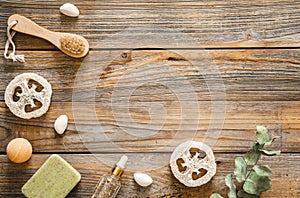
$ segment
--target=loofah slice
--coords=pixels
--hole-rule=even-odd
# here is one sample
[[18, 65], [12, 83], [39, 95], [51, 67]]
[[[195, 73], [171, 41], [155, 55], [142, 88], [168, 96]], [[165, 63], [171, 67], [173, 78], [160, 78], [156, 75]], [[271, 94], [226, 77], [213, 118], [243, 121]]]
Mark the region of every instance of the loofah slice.
[[34, 73], [24, 73], [15, 77], [8, 85], [5, 92], [5, 102], [8, 107], [13, 114], [21, 118], [26, 119], [36, 118], [41, 116], [47, 112], [51, 102], [51, 98], [52, 92], [51, 86], [46, 79]]
[[171, 170], [173, 174], [180, 182], [189, 187], [195, 187], [200, 186], [206, 183], [211, 180], [211, 178], [215, 175], [216, 171], [216, 165], [214, 156], [213, 152], [210, 147], [205, 144], [201, 142], [192, 141], [188, 141], [179, 145], [174, 151], [171, 156], [170, 163]]

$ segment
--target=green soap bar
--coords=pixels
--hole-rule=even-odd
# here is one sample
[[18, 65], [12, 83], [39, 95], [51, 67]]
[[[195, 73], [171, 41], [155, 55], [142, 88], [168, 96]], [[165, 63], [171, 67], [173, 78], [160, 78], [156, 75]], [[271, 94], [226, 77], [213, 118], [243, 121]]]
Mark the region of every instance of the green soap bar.
[[69, 193], [77, 184], [80, 181], [81, 177], [80, 173], [76, 170], [67, 162], [62, 158], [59, 155], [53, 154], [46, 161], [32, 177], [26, 182], [22, 188], [22, 193], [28, 198], [65, 198]]

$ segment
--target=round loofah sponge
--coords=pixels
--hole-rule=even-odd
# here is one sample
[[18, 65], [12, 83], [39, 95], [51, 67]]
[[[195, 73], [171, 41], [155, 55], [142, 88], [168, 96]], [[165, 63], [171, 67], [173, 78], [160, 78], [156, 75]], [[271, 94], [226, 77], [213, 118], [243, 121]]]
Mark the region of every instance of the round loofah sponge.
[[5, 102], [8, 107], [13, 114], [21, 118], [25, 119], [29, 119], [39, 117], [46, 113], [50, 105], [52, 92], [51, 86], [46, 79], [34, 73], [24, 73], [17, 76], [10, 82], [6, 88], [5, 95]]
[[211, 180], [211, 178], [215, 175], [216, 171], [216, 165], [214, 155], [210, 147], [205, 144], [201, 142], [192, 141], [188, 141], [179, 145], [174, 151], [171, 156], [170, 163], [171, 170], [173, 174], [180, 182], [189, 187], [195, 187], [200, 186], [206, 183]]

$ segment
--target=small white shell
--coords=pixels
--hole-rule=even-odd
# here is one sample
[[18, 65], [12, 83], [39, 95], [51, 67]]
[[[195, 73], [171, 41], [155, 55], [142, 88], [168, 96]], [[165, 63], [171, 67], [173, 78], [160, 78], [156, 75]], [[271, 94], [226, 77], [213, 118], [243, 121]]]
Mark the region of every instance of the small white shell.
[[60, 115], [56, 120], [54, 124], [54, 128], [57, 133], [59, 134], [63, 134], [65, 131], [67, 127], [68, 122], [68, 118], [67, 115]]
[[72, 17], [78, 17], [79, 15], [79, 9], [74, 5], [70, 3], [67, 3], [63, 4], [60, 8], [60, 12], [65, 15]]
[[146, 187], [152, 184], [153, 181], [151, 177], [148, 175], [144, 173], [136, 172], [138, 173], [134, 173], [134, 179], [136, 182], [138, 184], [143, 187]]

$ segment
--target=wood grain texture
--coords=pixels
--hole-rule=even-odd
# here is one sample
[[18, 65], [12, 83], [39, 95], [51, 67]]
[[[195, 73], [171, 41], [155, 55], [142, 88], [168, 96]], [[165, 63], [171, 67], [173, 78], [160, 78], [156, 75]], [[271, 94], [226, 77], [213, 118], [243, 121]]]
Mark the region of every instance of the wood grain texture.
[[[233, 171], [234, 158], [241, 154], [216, 154], [216, 160], [218, 164], [218, 172], [209, 183], [200, 187], [192, 188], [185, 187], [174, 178], [167, 163], [171, 153], [160, 154], [158, 159], [166, 162], [165, 166], [155, 169], [143, 170], [153, 178], [154, 182], [150, 187], [144, 188], [139, 187], [133, 180], [133, 173], [137, 170], [129, 168], [131, 165], [140, 162], [129, 161], [134, 158], [139, 154], [128, 154], [129, 160], [128, 168], [122, 178], [122, 188], [117, 198], [146, 198], [163, 197], [200, 198], [207, 197], [215, 191], [225, 196], [227, 189], [224, 182], [225, 175]], [[299, 155], [291, 154], [281, 154], [280, 156], [272, 157], [263, 157], [261, 163], [270, 165], [273, 172], [273, 176], [271, 176], [273, 183], [271, 190], [266, 193], [263, 193], [262, 198], [291, 198], [300, 196], [299, 184], [300, 182]], [[68, 161], [71, 165], [81, 173], [82, 177], [81, 181], [75, 188], [68, 197], [90, 197], [96, 184], [100, 176], [110, 170], [110, 164], [106, 164], [98, 160], [98, 158], [109, 158], [113, 159], [117, 157], [113, 154], [83, 155], [73, 155], [65, 154], [61, 156]], [[6, 157], [2, 155], [0, 157], [0, 187], [1, 197], [22, 197], [20, 190], [22, 186], [34, 173], [43, 163], [49, 155], [47, 154], [35, 154], [30, 161], [21, 165], [11, 164]], [[157, 155], [158, 154], [142, 154], [145, 156]], [[150, 163], [156, 163], [154, 160]]]
[[[185, 139], [191, 139], [195, 136], [195, 140], [202, 141], [209, 143], [216, 143], [211, 145], [216, 152], [238, 152], [248, 150], [251, 142], [255, 141], [255, 129], [256, 125], [266, 125], [273, 136], [278, 135], [283, 137], [274, 144], [274, 148], [282, 150], [284, 152], [299, 152], [300, 148], [298, 143], [300, 139], [298, 131], [300, 126], [298, 113], [300, 108], [300, 102], [261, 102], [257, 101], [245, 102], [226, 102], [226, 115], [219, 136], [214, 136], [214, 133], [208, 133], [208, 127], [216, 122], [219, 122], [218, 118], [210, 118], [211, 111], [210, 102], [201, 102], [199, 110], [200, 114], [199, 120], [190, 118], [184, 124], [189, 130], [180, 127], [181, 118], [180, 107], [173, 105], [177, 103], [162, 103], [167, 114], [165, 120], [159, 112], [147, 112], [149, 106], [145, 103], [139, 104], [139, 109], [134, 107], [136, 103], [131, 103], [131, 107], [132, 111], [128, 114], [121, 111], [113, 114], [112, 110], [104, 105], [98, 104], [95, 106], [84, 103], [73, 103], [73, 105], [77, 105], [76, 111], [72, 108], [72, 103], [66, 103], [53, 102], [48, 113], [40, 118], [28, 120], [23, 120], [16, 117], [11, 113], [4, 103], [0, 103], [0, 145], [3, 145], [0, 151], [4, 152], [5, 146], [11, 138], [20, 137], [26, 138], [33, 144], [34, 152], [83, 152], [89, 150], [95, 152], [118, 152], [122, 148], [126, 152], [167, 152], [173, 149]], [[69, 117], [69, 124], [66, 133], [62, 136], [58, 135], [54, 132], [53, 125], [56, 118], [62, 114], [67, 114]], [[192, 109], [187, 109], [191, 112], [196, 112]], [[96, 113], [96, 119], [94, 116], [94, 110]]]
[[[35, 52], [31, 56], [27, 51], [28, 59], [24, 65], [20, 64], [16, 65], [2, 59], [4, 65], [0, 79], [2, 85], [6, 85], [15, 76], [25, 71], [38, 73], [46, 78], [53, 85], [53, 101], [49, 111], [46, 115], [40, 118], [27, 121], [17, 118], [10, 113], [4, 102], [0, 103], [1, 127], [1, 143], [5, 146], [12, 137], [27, 137], [33, 144], [36, 152], [50, 152], [61, 151], [78, 152], [87, 151], [86, 145], [91, 151], [110, 152], [118, 151], [120, 147], [132, 152], [139, 151], [143, 152], [152, 151], [169, 151], [185, 139], [206, 140], [213, 141], [217, 138], [212, 134], [206, 133], [209, 127], [220, 124], [214, 131], [223, 130], [217, 141], [213, 143], [215, 151], [227, 152], [238, 151], [244, 151], [254, 139], [254, 130], [257, 123], [269, 126], [275, 135], [282, 135], [282, 143], [278, 142], [277, 147], [285, 152], [300, 152], [299, 137], [298, 111], [300, 107], [299, 98], [299, 77], [298, 50], [211, 50], [207, 52], [184, 50], [177, 51], [163, 50], [137, 50], [125, 52], [117, 51], [92, 51], [85, 60], [74, 60], [58, 52]], [[54, 133], [53, 126], [54, 121], [60, 114], [68, 114], [70, 121], [67, 136], [59, 136]], [[221, 90], [218, 83], [207, 84], [207, 81], [219, 82], [221, 78], [225, 86], [223, 98], [212, 98]], [[95, 137], [95, 132], [100, 132], [106, 136]], [[118, 147], [114, 148], [110, 142], [117, 142]], [[182, 122], [183, 115], [189, 118]], [[2, 94], [6, 86], [1, 86]], [[209, 57], [213, 57], [214, 63], [210, 61]], [[5, 152], [5, 147], [1, 147], [1, 151]]]
[[[81, 13], [78, 18], [70, 18], [59, 13], [59, 8], [65, 1], [48, 0], [22, 1], [5, 0], [0, 2], [0, 41], [3, 50], [6, 39], [7, 18], [14, 13], [24, 15], [43, 27], [53, 31], [74, 33], [86, 37], [90, 45], [90, 52], [85, 59], [76, 59], [66, 56], [45, 40], [19, 33], [14, 38], [17, 48], [17, 54], [25, 54], [26, 63], [16, 63], [0, 58], [0, 197], [22, 197], [20, 188], [34, 173], [52, 153], [59, 153], [82, 174], [82, 180], [68, 197], [90, 197], [98, 180], [123, 153], [128, 154], [130, 160], [122, 182], [123, 186], [118, 196], [120, 198], [146, 198], [163, 197], [200, 198], [207, 197], [214, 191], [226, 195], [225, 175], [233, 170], [234, 158], [249, 148], [250, 143], [255, 140], [255, 125], [266, 125], [272, 134], [282, 136], [272, 147], [283, 152], [279, 157], [264, 157], [262, 162], [270, 165], [274, 173], [272, 177], [273, 188], [261, 197], [284, 198], [300, 197], [300, 143], [300, 119], [299, 115], [300, 105], [299, 56], [300, 36], [299, 28], [300, 20], [300, 2], [292, 0], [266, 0], [262, 1], [230, 0], [195, 1], [183, 0], [149, 1], [137, 0], [69, 1], [78, 7]], [[207, 184], [198, 188], [188, 188], [179, 183], [172, 175], [167, 164], [174, 147], [185, 140], [193, 138], [198, 141], [204, 141], [213, 147], [218, 165], [217, 175]], [[53, 90], [52, 103], [48, 113], [37, 119], [23, 120], [12, 115], [4, 102], [4, 92], [7, 85], [15, 76], [25, 72], [34, 72], [46, 78], [52, 85]], [[17, 165], [9, 162], [5, 154], [5, 149], [8, 142], [15, 137], [27, 138], [33, 145], [34, 154], [29, 162]], [[153, 177], [154, 183], [149, 188], [140, 188], [133, 181], [132, 175], [136, 171], [146, 172]], [[60, 114], [66, 114], [70, 117], [68, 129], [64, 135], [57, 135], [53, 128], [54, 121]]]
[[[30, 18], [40, 25], [53, 31], [76, 33], [88, 38], [91, 48], [131, 48], [142, 47], [143, 43], [156, 39], [158, 31], [163, 43], [152, 43], [152, 47], [163, 47], [167, 48], [174, 47], [196, 48], [207, 47], [215, 48], [224, 47], [299, 47], [299, 36], [300, 2], [292, 0], [284, 0], [279, 3], [275, 0], [259, 1], [232, 1], [228, 0], [224, 1], [175, 1], [171, 0], [163, 1], [156, 0], [150, 2], [141, 0], [107, 1], [70, 1], [77, 5], [81, 13], [78, 19], [70, 18], [59, 14], [59, 8], [65, 1], [50, 0], [46, 2], [42, 1], [16, 1], [6, 0], [1, 2], [0, 13], [0, 44], [5, 42], [5, 29], [8, 17], [13, 14], [21, 14]], [[55, 49], [52, 45], [43, 40], [21, 34], [17, 34], [16, 39], [17, 49]], [[177, 35], [178, 32], [184, 34], [184, 38]], [[189, 41], [186, 37], [194, 39]]]
[[[199, 100], [211, 100], [212, 95], [216, 96], [215, 100], [244, 101], [300, 101], [299, 65], [300, 61], [299, 50], [257, 50], [250, 49], [246, 50], [210, 50], [206, 51], [196, 50], [137, 50], [131, 51], [115, 50], [93, 51], [84, 59], [73, 59], [68, 57], [60, 52], [34, 51], [25, 51], [26, 63], [15, 63], [1, 58], [0, 92], [4, 93], [6, 85], [17, 75], [24, 72], [35, 72], [46, 78], [53, 85], [53, 101], [108, 101], [116, 86], [120, 89], [120, 95], [125, 96], [132, 89], [139, 88], [134, 92], [136, 100], [145, 97], [149, 85], [151, 89], [151, 101], [160, 100], [169, 100], [171, 88], [177, 87], [177, 93], [185, 94], [187, 83], [191, 85]], [[227, 95], [219, 98], [223, 91]], [[1, 93], [0, 98], [3, 102], [4, 97]], [[74, 96], [74, 92], [79, 93]], [[95, 93], [92, 92], [96, 88]]]

